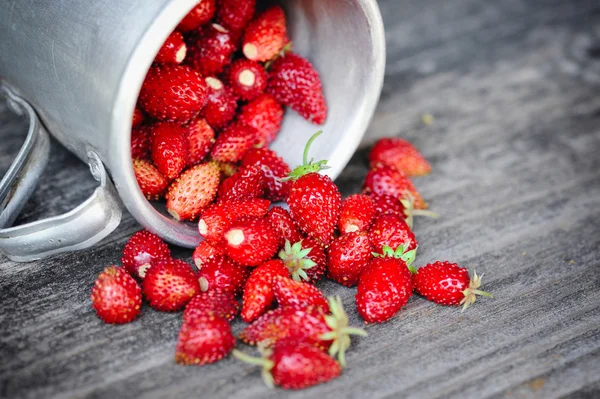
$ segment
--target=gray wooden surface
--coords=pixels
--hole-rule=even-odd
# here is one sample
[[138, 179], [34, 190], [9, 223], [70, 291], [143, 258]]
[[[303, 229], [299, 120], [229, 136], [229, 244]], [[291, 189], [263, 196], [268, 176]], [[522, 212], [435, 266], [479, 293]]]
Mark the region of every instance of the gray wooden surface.
[[[409, 137], [433, 163], [434, 173], [415, 182], [433, 208], [444, 216], [438, 221], [419, 221], [415, 229], [421, 245], [417, 264], [448, 258], [485, 274], [485, 288], [495, 294], [496, 300], [483, 299], [463, 314], [416, 298], [389, 323], [367, 327], [370, 337], [354, 341], [343, 375], [334, 382], [297, 393], [266, 389], [257, 370], [229, 359], [207, 367], [180, 367], [173, 362], [174, 345], [182, 316], [155, 312], [145, 308], [139, 321], [122, 327], [105, 326], [90, 309], [89, 292], [96, 275], [108, 264], [118, 262], [124, 241], [140, 227], [127, 215], [117, 232], [93, 250], [28, 264], [14, 264], [0, 257], [0, 397], [59, 398], [84, 397], [120, 398], [149, 397], [267, 398], [283, 396], [295, 398], [500, 397], [600, 397], [600, 92], [600, 3], [596, 0], [495, 0], [381, 0], [387, 30], [388, 66], [384, 92], [365, 144], [379, 136], [394, 135]], [[25, 210], [21, 222], [67, 211], [91, 193], [94, 185], [85, 167], [57, 145], [44, 182]], [[0, 174], [5, 172], [23, 137], [24, 125], [0, 106]], [[366, 171], [364, 149], [359, 151], [339, 181], [345, 194], [357, 191]], [[361, 323], [353, 307], [354, 291], [326, 282], [324, 291], [341, 295], [355, 324]], [[435, 115], [434, 125], [426, 126], [419, 121], [423, 113]], [[191, 251], [175, 250], [178, 255], [189, 258]]]

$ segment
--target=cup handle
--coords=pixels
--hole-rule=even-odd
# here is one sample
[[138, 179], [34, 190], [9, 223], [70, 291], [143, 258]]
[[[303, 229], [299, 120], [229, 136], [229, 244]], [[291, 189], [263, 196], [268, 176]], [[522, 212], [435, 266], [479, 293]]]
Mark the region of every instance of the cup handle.
[[11, 227], [24, 205], [35, 189], [48, 162], [50, 146], [49, 137], [32, 106], [7, 87], [0, 85], [0, 92], [6, 95], [10, 108], [18, 114], [27, 115], [29, 120], [29, 128], [26, 140], [8, 171], [0, 182], [0, 252], [15, 262], [29, 262], [65, 252], [84, 249], [94, 245], [116, 229], [122, 217], [122, 208], [117, 192], [97, 154], [92, 151], [88, 151], [88, 161], [92, 175], [101, 183], [91, 197], [78, 207], [65, 214], [18, 226]]

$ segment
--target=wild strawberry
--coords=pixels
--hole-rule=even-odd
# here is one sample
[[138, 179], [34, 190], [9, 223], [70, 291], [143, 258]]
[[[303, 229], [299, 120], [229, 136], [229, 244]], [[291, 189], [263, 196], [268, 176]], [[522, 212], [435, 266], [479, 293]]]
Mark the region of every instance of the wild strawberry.
[[211, 21], [216, 11], [216, 0], [199, 0], [197, 5], [187, 14], [177, 27], [177, 30], [184, 33], [193, 31]]
[[372, 223], [375, 212], [375, 208], [372, 200], [368, 196], [360, 194], [356, 194], [348, 197], [342, 201], [340, 215], [338, 222], [338, 227], [341, 234], [345, 234], [351, 232], [368, 230]]
[[320, 308], [311, 307], [303, 309], [288, 307], [279, 308], [266, 313], [244, 329], [238, 338], [249, 345], [266, 344], [272, 345], [283, 339], [289, 339], [310, 344], [322, 350], [328, 350], [331, 356], [337, 356], [340, 364], [345, 367], [345, 353], [351, 344], [350, 335], [367, 336], [365, 330], [348, 326], [348, 317], [343, 307], [339, 297], [329, 297], [329, 306], [332, 314], [328, 314]]
[[133, 321], [139, 315], [142, 303], [141, 289], [137, 283], [124, 269], [113, 266], [109, 266], [98, 277], [93, 287], [91, 296], [92, 306], [100, 319], [109, 324], [123, 324]]
[[242, 32], [253, 17], [256, 5], [256, 0], [218, 0], [217, 20], [225, 27], [235, 32]]
[[[304, 244], [304, 240], [296, 242], [292, 245], [290, 241], [286, 240], [283, 248], [279, 253], [279, 257], [288, 269], [293, 280], [299, 281], [314, 282], [322, 277], [325, 272], [318, 272], [322, 265], [317, 265], [317, 263], [314, 259], [318, 260], [318, 254], [316, 258], [314, 255], [319, 253], [320, 249], [319, 245], [311, 245], [311, 243]], [[313, 253], [313, 258], [308, 256]], [[325, 261], [323, 254], [323, 259], [319, 260]]]
[[281, 124], [284, 116], [284, 109], [275, 99], [272, 95], [265, 93], [259, 96], [242, 107], [238, 115], [238, 121], [242, 124], [249, 126], [256, 130], [254, 145], [258, 147], [262, 147], [267, 146], [274, 141], [281, 128]]
[[210, 162], [197, 165], [183, 172], [171, 185], [166, 196], [167, 201], [166, 204], [167, 210], [172, 217], [179, 221], [189, 220], [192, 221], [197, 219], [202, 210], [208, 206], [215, 198], [220, 180], [220, 171], [218, 167], [215, 163]]
[[376, 142], [369, 155], [370, 167], [374, 167], [381, 164], [392, 167], [402, 171], [409, 176], [423, 176], [431, 173], [431, 167], [427, 161], [411, 143], [405, 140], [398, 138], [382, 138]]
[[210, 205], [203, 213], [198, 225], [199, 231], [201, 236], [208, 240], [214, 245], [221, 246], [223, 241], [223, 235], [233, 222], [243, 216], [262, 217], [269, 211], [270, 201], [256, 198], [248, 200], [223, 202]]
[[348, 233], [340, 237], [333, 241], [328, 250], [328, 274], [331, 279], [345, 286], [351, 287], [357, 284], [360, 273], [365, 269], [372, 258], [372, 253], [374, 249], [369, 240], [367, 233], [366, 231]]
[[243, 59], [238, 59], [230, 65], [227, 75], [229, 83], [233, 91], [242, 99], [248, 101], [253, 99], [265, 92], [267, 84], [267, 73], [262, 65], [254, 61]]
[[246, 267], [235, 264], [229, 259], [224, 256], [218, 256], [202, 264], [198, 275], [201, 292], [209, 292], [215, 290], [222, 290], [231, 293], [235, 295], [241, 292], [250, 274], [250, 269]]
[[285, 14], [283, 10], [280, 6], [274, 6], [269, 8], [252, 21], [250, 22], [245, 31], [242, 49], [245, 56], [250, 60], [265, 62], [275, 57], [288, 41]]
[[407, 224], [401, 217], [393, 214], [384, 214], [376, 218], [368, 233], [369, 239], [374, 248], [375, 251], [382, 251], [384, 246], [388, 246], [392, 248], [396, 248], [401, 245], [408, 243], [409, 245], [407, 251], [417, 248], [418, 243], [416, 237]]
[[379, 216], [379, 215], [391, 213], [400, 216], [404, 216], [404, 208], [399, 199], [390, 195], [386, 194], [378, 194], [370, 193], [369, 196], [371, 198], [375, 208], [375, 217]]
[[179, 259], [163, 259], [157, 261], [147, 270], [146, 275], [143, 281], [143, 292], [151, 307], [160, 311], [177, 311], [186, 305], [194, 296], [200, 292], [200, 289], [196, 274], [189, 264]]
[[201, 113], [210, 126], [215, 129], [219, 129], [225, 126], [235, 117], [237, 109], [237, 100], [233, 94], [231, 88], [224, 85], [219, 79], [212, 77], [208, 77], [205, 79], [209, 90], [208, 101]]
[[132, 126], [133, 128], [137, 127], [143, 123], [145, 119], [145, 116], [142, 110], [136, 105], [133, 115], [132, 120]]
[[341, 196], [337, 187], [328, 176], [318, 174], [320, 170], [324, 169], [327, 161], [308, 162], [308, 151], [312, 142], [323, 132], [319, 132], [311, 137], [306, 146], [303, 159], [304, 163], [292, 171], [289, 176], [292, 181], [287, 202], [292, 216], [300, 228], [309, 235], [321, 241], [325, 245], [331, 243], [340, 212]]
[[480, 295], [488, 297], [493, 297], [490, 293], [480, 290], [481, 284], [481, 279], [484, 275], [478, 276], [475, 271], [472, 281], [466, 268], [462, 268], [454, 263], [439, 261], [419, 268], [414, 275], [413, 279], [416, 291], [429, 300], [442, 305], [450, 305], [454, 306], [463, 305], [463, 311], [476, 301], [476, 295]]
[[160, 64], [181, 64], [186, 57], [187, 53], [187, 47], [184, 41], [183, 35], [180, 32], [174, 31], [169, 36], [164, 43], [156, 56], [154, 62]]
[[192, 258], [196, 266], [201, 269], [204, 264], [214, 259], [225, 255], [224, 249], [220, 246], [216, 246], [211, 244], [208, 240], [204, 240], [196, 247], [193, 253]]
[[188, 142], [185, 128], [177, 124], [173, 123], [162, 122], [154, 125], [152, 129], [151, 144], [151, 157], [158, 170], [167, 178], [171, 180], [178, 176], [187, 164], [188, 154]]
[[233, 350], [233, 355], [240, 360], [249, 364], [261, 366], [263, 379], [266, 385], [272, 389], [275, 385], [285, 389], [303, 389], [329, 381], [339, 376], [342, 370], [340, 364], [331, 357], [313, 346], [308, 344], [291, 340], [282, 340], [277, 343], [272, 350], [263, 350], [263, 359], [251, 357], [237, 350]]
[[207, 100], [207, 89], [206, 84], [199, 74], [186, 66], [174, 65], [162, 65], [152, 67], [148, 72], [139, 95], [140, 104], [149, 115], [159, 120], [168, 121], [186, 122], [198, 114], [205, 105]]
[[261, 218], [244, 217], [234, 222], [224, 234], [225, 242], [225, 249], [228, 257], [239, 264], [247, 266], [257, 266], [273, 257], [278, 248], [279, 235], [266, 220]]
[[273, 303], [275, 296], [273, 288], [273, 281], [276, 276], [282, 276], [287, 277], [290, 273], [282, 261], [278, 260], [271, 260], [259, 266], [252, 271], [244, 287], [241, 316], [244, 322], [250, 322], [256, 319], [268, 310]]
[[167, 189], [169, 182], [149, 161], [138, 159], [133, 159], [133, 170], [139, 187], [145, 197], [149, 200], [157, 200], [161, 198]]
[[176, 349], [175, 358], [177, 363], [185, 365], [203, 365], [215, 362], [223, 358], [232, 351], [235, 346], [235, 338], [232, 333], [231, 327], [226, 319], [212, 315], [206, 315], [204, 316], [195, 318], [189, 322], [184, 322], [179, 333]]
[[219, 187], [218, 196], [218, 202], [236, 200], [250, 199], [264, 196], [265, 186], [265, 178], [262, 169], [257, 165], [250, 165], [250, 166], [242, 168], [234, 175], [224, 180]]
[[416, 250], [405, 252], [402, 245], [395, 251], [386, 246], [382, 255], [379, 255], [369, 262], [368, 266], [360, 275], [356, 297], [356, 303], [358, 312], [367, 323], [381, 323], [391, 318], [407, 303], [412, 294], [413, 285], [411, 273], [408, 268], [415, 258]]
[[327, 258], [324, 247], [315, 239], [311, 237], [305, 237], [302, 241], [302, 249], [310, 249], [310, 251], [306, 256], [306, 258], [312, 260], [315, 264], [314, 266], [306, 270], [306, 274], [309, 278], [305, 282], [314, 283], [321, 279], [327, 272]]
[[220, 133], [212, 150], [211, 155], [214, 160], [222, 162], [239, 162], [247, 152], [252, 148], [255, 137], [255, 131], [250, 127], [234, 122], [227, 127]]
[[204, 118], [196, 118], [186, 127], [187, 135], [186, 133], [188, 144], [188, 152], [187, 165], [192, 166], [196, 165], [203, 161], [209, 153], [215, 142], [215, 135], [214, 131]]
[[426, 209], [427, 205], [409, 179], [404, 173], [392, 167], [383, 165], [379, 165], [369, 171], [365, 179], [363, 187], [363, 193], [369, 195], [374, 194], [378, 195], [387, 194], [400, 199], [406, 199], [410, 194], [414, 197], [416, 209]]
[[302, 240], [302, 236], [298, 228], [287, 210], [279, 206], [275, 206], [269, 210], [266, 216], [266, 219], [279, 234], [281, 238], [280, 243], [280, 247], [284, 244], [286, 240], [293, 243], [296, 243]]
[[124, 247], [123, 254], [121, 261], [126, 270], [133, 276], [142, 279], [145, 277], [147, 271], [153, 263], [157, 261], [171, 258], [171, 253], [167, 244], [156, 235], [146, 230], [141, 230], [132, 235]]
[[285, 162], [282, 158], [278, 156], [276, 152], [266, 147], [254, 148], [247, 152], [240, 164], [244, 167], [248, 167], [252, 165], [257, 165], [262, 171], [264, 175], [265, 185], [265, 197], [273, 201], [282, 201], [288, 198], [290, 182], [286, 181], [282, 181], [291, 171], [290, 167]]
[[150, 144], [151, 126], [139, 126], [133, 128], [131, 132], [131, 154], [133, 159], [150, 159]]
[[232, 56], [236, 48], [234, 39], [229, 31], [219, 24], [210, 24], [202, 28], [197, 36], [190, 41], [188, 49], [188, 60], [193, 69], [199, 72], [204, 76], [209, 76], [219, 74], [231, 61]]
[[274, 61], [269, 72], [269, 80], [267, 90], [272, 95], [281, 103], [292, 108], [308, 121], [320, 125], [324, 124], [327, 117], [327, 105], [323, 92], [319, 74], [308, 60], [294, 53], [288, 53]]
[[329, 312], [329, 306], [327, 301], [320, 290], [313, 285], [299, 281], [296, 281], [288, 277], [278, 276], [274, 279], [273, 284], [275, 297], [280, 307], [294, 307], [302, 309], [313, 306], [322, 308], [325, 312]]
[[202, 292], [192, 298], [190, 302], [186, 306], [183, 315], [184, 323], [192, 322], [194, 318], [210, 315], [221, 317], [229, 321], [233, 320], [239, 312], [239, 304], [235, 298], [234, 294], [230, 292], [218, 289], [215, 289], [207, 292]]

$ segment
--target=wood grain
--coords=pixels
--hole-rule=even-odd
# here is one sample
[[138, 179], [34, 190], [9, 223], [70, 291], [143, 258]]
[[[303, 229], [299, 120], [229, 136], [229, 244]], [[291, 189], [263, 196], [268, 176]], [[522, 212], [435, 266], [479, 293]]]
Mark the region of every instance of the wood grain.
[[[345, 195], [359, 190], [365, 174], [368, 144], [380, 136], [400, 136], [410, 138], [432, 162], [435, 172], [415, 182], [433, 209], [444, 216], [437, 221], [419, 220], [415, 230], [420, 242], [419, 264], [439, 259], [451, 259], [484, 274], [485, 289], [494, 293], [495, 300], [483, 299], [464, 313], [432, 304], [416, 296], [390, 323], [366, 327], [370, 337], [354, 340], [343, 375], [331, 383], [295, 393], [266, 389], [257, 370], [230, 359], [202, 368], [176, 366], [172, 357], [181, 317], [177, 314], [163, 314], [145, 308], [139, 321], [120, 327], [105, 326], [90, 309], [89, 292], [96, 275], [107, 265], [119, 262], [119, 253], [128, 237], [140, 227], [128, 214], [116, 232], [92, 250], [28, 264], [17, 264], [0, 259], [0, 398], [136, 397], [289, 398], [506, 397], [600, 397], [600, 112], [600, 3], [593, 0], [498, 0], [490, 3], [476, 0], [380, 0], [387, 31], [388, 61], [384, 93], [364, 143], [338, 181]], [[85, 166], [55, 144], [54, 154], [41, 187], [26, 206], [19, 223], [68, 211], [92, 192], [95, 185]], [[4, 173], [23, 139], [25, 126], [2, 105], [0, 109], [0, 173]], [[362, 323], [353, 308], [354, 291], [324, 282], [324, 292], [340, 294], [354, 324]], [[434, 124], [427, 126], [420, 121], [425, 112], [434, 116]], [[176, 255], [189, 259], [192, 252], [175, 248]], [[233, 324], [237, 332], [244, 326], [239, 321]]]

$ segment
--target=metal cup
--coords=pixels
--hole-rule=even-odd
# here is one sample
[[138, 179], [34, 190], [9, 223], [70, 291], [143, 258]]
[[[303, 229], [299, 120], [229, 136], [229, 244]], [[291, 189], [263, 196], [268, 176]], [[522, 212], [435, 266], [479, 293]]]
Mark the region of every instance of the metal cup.
[[[176, 222], [144, 198], [135, 180], [130, 152], [130, 134], [133, 112], [144, 77], [162, 43], [198, 0], [5, 0], [0, 18], [0, 86], [15, 111], [29, 115], [30, 127], [26, 143], [0, 184], [0, 251], [15, 261], [30, 261], [62, 252], [86, 248], [100, 241], [118, 226], [121, 216], [121, 202], [144, 227], [172, 243], [185, 247], [195, 247], [201, 240], [195, 224]], [[329, 107], [329, 115], [323, 134], [311, 149], [315, 159], [330, 159], [328, 175], [334, 179], [347, 163], [358, 145], [374, 112], [382, 87], [385, 62], [385, 43], [382, 19], [375, 0], [289, 0], [281, 2], [287, 13], [290, 33], [297, 52], [309, 58], [320, 73]], [[101, 184], [91, 198], [68, 214], [16, 227], [10, 227], [36, 184], [48, 159], [49, 143], [46, 131], [90, 166], [93, 174]], [[307, 140], [319, 127], [305, 121], [292, 111], [287, 111], [280, 136], [271, 146], [292, 166], [301, 162], [303, 148]]]

